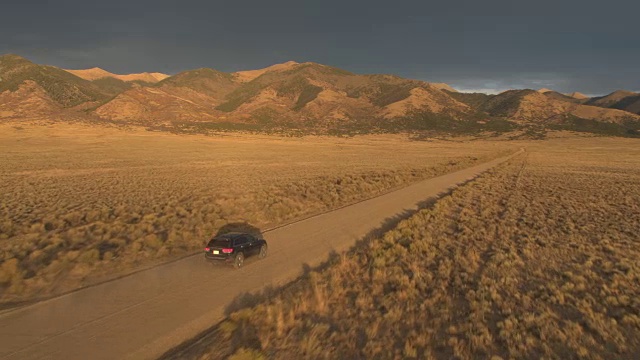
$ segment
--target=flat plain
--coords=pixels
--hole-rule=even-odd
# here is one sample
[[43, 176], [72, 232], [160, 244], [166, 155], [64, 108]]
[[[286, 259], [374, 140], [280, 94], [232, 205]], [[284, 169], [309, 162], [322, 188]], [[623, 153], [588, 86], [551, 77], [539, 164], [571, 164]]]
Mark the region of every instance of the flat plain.
[[395, 228], [335, 258], [326, 268], [312, 271], [298, 281], [278, 291], [256, 295], [254, 302], [238, 309], [181, 356], [200, 360], [224, 358], [323, 359], [346, 358], [397, 359], [502, 359], [513, 358], [540, 359], [633, 359], [640, 353], [640, 227], [640, 144], [634, 140], [611, 138], [566, 138], [520, 143], [528, 151], [495, 168], [398, 224]]
[[408, 184], [470, 166], [515, 151], [517, 145], [498, 141], [409, 141], [406, 137], [389, 135], [348, 138], [326, 137], [284, 137], [224, 134], [217, 136], [181, 135], [80, 125], [8, 123], [0, 127], [0, 177], [3, 187], [0, 197], [0, 298], [4, 307], [52, 296], [110, 279], [147, 267], [194, 253], [218, 230], [230, 224], [246, 223], [263, 230], [288, 222], [357, 202]]

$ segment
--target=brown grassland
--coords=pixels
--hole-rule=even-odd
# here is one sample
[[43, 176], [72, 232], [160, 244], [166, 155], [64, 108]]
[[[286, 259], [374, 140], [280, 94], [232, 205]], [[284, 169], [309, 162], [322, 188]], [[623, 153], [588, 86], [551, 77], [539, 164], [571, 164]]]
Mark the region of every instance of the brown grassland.
[[13, 123], [0, 125], [0, 301], [5, 306], [22, 301], [45, 298], [198, 251], [216, 230], [229, 223], [245, 222], [262, 229], [352, 203], [418, 180], [457, 170], [513, 151], [517, 147], [504, 142], [409, 141], [397, 136], [372, 136], [348, 139], [315, 137], [296, 138], [249, 135], [191, 136], [62, 124], [38, 125]]
[[635, 140], [604, 138], [559, 139], [527, 144], [527, 152], [488, 172], [402, 222], [396, 228], [335, 258], [326, 268], [312, 272], [283, 289], [256, 296], [257, 303], [233, 312], [191, 351], [190, 357], [203, 360], [220, 358], [243, 359], [271, 358], [276, 359], [412, 359], [469, 359], [546, 358], [633, 359], [640, 353], [640, 144]]

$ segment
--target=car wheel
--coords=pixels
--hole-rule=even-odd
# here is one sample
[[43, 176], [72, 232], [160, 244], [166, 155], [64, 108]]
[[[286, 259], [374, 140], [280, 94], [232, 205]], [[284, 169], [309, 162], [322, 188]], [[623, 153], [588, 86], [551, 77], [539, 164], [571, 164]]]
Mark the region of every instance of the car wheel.
[[259, 254], [259, 259], [264, 259], [267, 255], [267, 246], [266, 244], [261, 246]]
[[235, 257], [234, 262], [234, 267], [237, 268], [241, 268], [243, 265], [244, 261], [244, 257], [243, 253], [239, 252]]

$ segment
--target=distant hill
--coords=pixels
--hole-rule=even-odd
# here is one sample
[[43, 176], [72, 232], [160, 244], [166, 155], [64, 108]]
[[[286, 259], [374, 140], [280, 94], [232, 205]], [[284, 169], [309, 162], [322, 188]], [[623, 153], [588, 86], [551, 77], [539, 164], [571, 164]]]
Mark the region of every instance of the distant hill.
[[216, 121], [214, 99], [206, 95], [188, 88], [134, 86], [130, 89], [120, 94], [105, 104], [95, 109], [95, 113], [104, 119], [123, 121], [121, 122], [149, 125], [156, 125], [171, 124], [175, 122], [189, 122], [196, 121], [205, 122]]
[[219, 111], [214, 108], [223, 102], [227, 95], [241, 85], [235, 81], [234, 75], [207, 68], [198, 69], [182, 72], [167, 78], [151, 86], [135, 86], [121, 93], [112, 100], [96, 109], [96, 113], [100, 116], [111, 120], [130, 121], [148, 124], [160, 124], [181, 121], [209, 122], [220, 120]]
[[277, 64], [261, 69], [254, 70], [240, 71], [233, 73], [237, 80], [241, 82], [246, 82], [250, 81], [267, 72], [274, 71], [286, 71], [299, 64], [294, 61], [289, 61], [281, 64]]
[[7, 91], [17, 91], [22, 84], [29, 80], [34, 82], [38, 86], [54, 101], [64, 107], [71, 107], [88, 102], [97, 102], [106, 100], [111, 96], [108, 92], [101, 89], [98, 85], [69, 73], [61, 69], [52, 66], [40, 65], [35, 64], [19, 56], [10, 54], [9, 55], [0, 56], [0, 92]]
[[574, 92], [569, 94], [565, 94], [546, 88], [542, 88], [537, 90], [537, 92], [541, 93], [559, 100], [563, 100], [578, 103], [582, 103], [586, 101], [586, 99], [590, 98], [583, 94], [578, 92]]
[[563, 101], [579, 104], [583, 102], [584, 100], [574, 98], [574, 97], [567, 95], [554, 91], [549, 91], [542, 93], [546, 96], [550, 98], [558, 100]]
[[640, 120], [639, 116], [627, 112], [611, 109], [602, 109], [597, 107], [578, 104], [567, 101], [564, 98], [558, 99], [553, 96], [547, 96], [548, 92], [543, 94], [532, 90], [511, 90], [499, 94], [492, 98], [480, 107], [481, 110], [496, 116], [505, 116], [520, 122], [556, 123], [560, 123], [565, 119], [571, 116], [575, 116], [584, 119], [612, 123], [621, 124], [628, 120]]
[[426, 82], [406, 79], [390, 75], [359, 75], [337, 68], [315, 63], [290, 64], [286, 67], [265, 72], [238, 88], [227, 96], [226, 102], [216, 108], [227, 113], [237, 112], [259, 117], [264, 121], [272, 121], [278, 118], [286, 118], [291, 122], [298, 123], [306, 119], [311, 122], [322, 123], [324, 127], [329, 123], [362, 122], [373, 122], [378, 124], [407, 116], [416, 112], [423, 113], [445, 114], [453, 119], [459, 119], [472, 110]]
[[64, 69], [66, 71], [86, 80], [90, 80], [90, 81], [107, 78], [113, 78], [127, 82], [138, 81], [149, 83], [156, 83], [165, 79], [170, 76], [165, 74], [155, 72], [153, 73], [143, 72], [145, 73], [119, 75], [111, 73], [98, 67], [95, 67], [90, 69], [76, 70]]
[[556, 99], [559, 100], [569, 101], [574, 103], [578, 103], [578, 104], [586, 102], [590, 98], [583, 94], [578, 92], [574, 92], [569, 94], [565, 94], [546, 88], [540, 88], [537, 92]]
[[446, 90], [450, 92], [458, 92], [454, 88], [449, 85], [445, 83], [429, 83], [433, 86], [441, 90]]
[[417, 114], [438, 114], [454, 120], [463, 118], [474, 111], [428, 83], [389, 75], [357, 75], [341, 69], [315, 63], [304, 63], [288, 62], [263, 69], [229, 74], [211, 69], [198, 69], [177, 74], [158, 83], [153, 88], [145, 87], [132, 88], [119, 95], [111, 102], [95, 110], [102, 117], [113, 119], [132, 118], [146, 123], [153, 122], [167, 123], [189, 119], [193, 122], [235, 122], [253, 124], [259, 126], [288, 126], [314, 128], [325, 131], [331, 128], [387, 127], [402, 117], [402, 124], [406, 123], [406, 117], [413, 117]]
[[613, 109], [605, 109], [594, 106], [584, 105], [574, 99], [552, 91], [541, 92], [533, 90], [510, 90], [496, 95], [451, 93], [451, 96], [493, 117], [505, 118], [515, 122], [521, 126], [543, 128], [583, 131], [616, 135], [638, 134], [640, 129], [640, 116], [624, 111]]
[[131, 88], [135, 83], [133, 82], [125, 82], [125, 81], [110, 77], [105, 77], [90, 81], [95, 85], [102, 91], [110, 95], [111, 96], [115, 96]]
[[76, 70], [64, 69], [64, 70], [74, 75], [87, 80], [91, 81], [104, 78], [116, 78], [116, 75], [97, 67], [89, 69]]
[[592, 98], [586, 102], [586, 104], [601, 107], [617, 109], [631, 112], [636, 114], [640, 114], [640, 93], [622, 90], [618, 90], [605, 96]]
[[222, 72], [208, 68], [199, 69], [182, 72], [163, 80], [156, 85], [160, 87], [170, 86], [175, 87], [184, 87], [189, 88], [197, 92], [211, 96], [217, 99], [222, 99], [230, 92], [237, 88], [239, 85], [235, 80], [232, 74]]
[[637, 114], [640, 114], [640, 94], [629, 96], [624, 98], [618, 102], [609, 107], [622, 110], [623, 110]]
[[551, 90], [543, 93], [537, 90], [524, 90], [509, 90], [496, 95], [460, 93], [450, 93], [451, 96], [477, 109], [493, 116], [508, 117], [520, 121], [541, 121], [556, 118], [560, 115], [568, 115], [576, 111], [590, 119], [611, 122], [620, 122], [627, 118], [636, 119], [635, 115], [627, 112], [610, 109], [600, 109], [594, 106], [583, 105], [578, 100]]
[[629, 91], [623, 90], [619, 90], [611, 93], [605, 96], [591, 98], [587, 105], [591, 105], [605, 107], [609, 107], [617, 103], [625, 98], [638, 95], [639, 94]]
[[447, 91], [448, 95], [460, 102], [464, 103], [473, 108], [479, 109], [482, 105], [490, 99], [495, 96], [483, 93], [469, 93], [455, 92]]
[[4, 91], [0, 92], [0, 118], [19, 118], [23, 119], [40, 118], [44, 117], [49, 118], [53, 115], [59, 114], [63, 108], [61, 105], [54, 101], [42, 87], [33, 80], [27, 80], [17, 86], [19, 87], [14, 91]]
[[569, 96], [575, 99], [583, 100], [585, 99], [589, 99], [589, 97], [579, 92], [574, 92], [566, 95]]

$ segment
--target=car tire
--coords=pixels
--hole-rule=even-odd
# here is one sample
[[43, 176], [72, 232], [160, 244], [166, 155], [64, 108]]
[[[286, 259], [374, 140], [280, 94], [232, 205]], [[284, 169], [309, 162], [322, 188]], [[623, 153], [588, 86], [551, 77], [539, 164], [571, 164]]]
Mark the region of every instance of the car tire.
[[258, 257], [259, 259], [263, 259], [267, 256], [267, 252], [268, 248], [266, 244], [261, 246], [260, 251]]
[[237, 254], [234, 259], [233, 266], [237, 269], [241, 268], [243, 266], [244, 260], [244, 254], [241, 252]]

